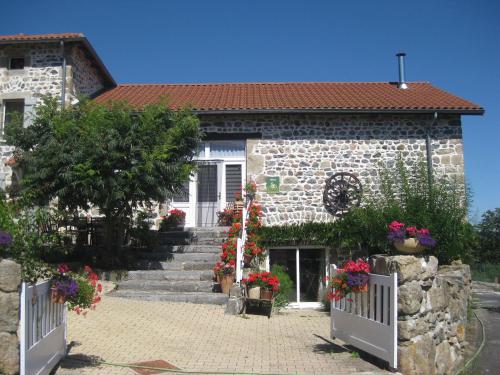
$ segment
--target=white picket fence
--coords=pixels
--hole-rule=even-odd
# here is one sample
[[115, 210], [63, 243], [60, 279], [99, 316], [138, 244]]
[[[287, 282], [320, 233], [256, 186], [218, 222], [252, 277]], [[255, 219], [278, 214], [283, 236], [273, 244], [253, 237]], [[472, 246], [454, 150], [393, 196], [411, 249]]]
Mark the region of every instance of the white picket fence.
[[34, 286], [23, 282], [21, 291], [20, 324], [20, 375], [44, 375], [49, 373], [66, 354], [66, 344], [67, 310], [65, 305], [51, 302], [50, 280], [46, 280]]
[[[351, 345], [388, 362], [391, 368], [397, 369], [397, 272], [388, 276], [369, 274], [368, 293], [353, 293], [346, 298], [339, 301], [331, 301], [331, 338], [337, 338]], [[330, 265], [330, 276], [336, 273], [335, 266]]]

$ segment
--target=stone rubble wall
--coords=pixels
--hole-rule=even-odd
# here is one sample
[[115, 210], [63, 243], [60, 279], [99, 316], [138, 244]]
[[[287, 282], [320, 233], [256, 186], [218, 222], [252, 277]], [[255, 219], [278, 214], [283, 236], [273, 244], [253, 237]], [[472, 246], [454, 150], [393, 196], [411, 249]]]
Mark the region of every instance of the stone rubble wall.
[[[42, 96], [47, 95], [59, 98], [61, 94], [62, 80], [62, 69], [61, 48], [59, 42], [53, 43], [29, 43], [16, 45], [0, 46], [0, 113], [3, 114], [2, 101], [8, 99], [25, 99], [25, 122], [28, 126], [34, 115], [36, 105], [40, 104]], [[66, 50], [67, 60], [66, 85], [66, 102], [69, 106], [78, 95], [92, 95], [104, 87], [99, 73], [92, 65], [90, 61], [79, 48], [68, 46]], [[12, 170], [10, 166], [6, 166], [5, 162], [11, 157], [14, 148], [2, 142], [2, 138], [0, 134], [0, 188], [4, 188], [12, 183]], [[10, 56], [20, 57], [25, 56], [25, 68], [21, 70], [10, 70], [5, 67]], [[3, 121], [2, 115], [0, 121]]]
[[19, 372], [19, 340], [18, 336], [19, 322], [20, 291], [21, 277], [21, 269], [20, 265], [11, 260], [3, 259], [0, 262], [0, 374], [11, 375]]
[[91, 96], [104, 88], [104, 84], [100, 74], [90, 60], [81, 49], [77, 47], [73, 47], [70, 54], [68, 75], [71, 79], [69, 86], [69, 90], [74, 97], [82, 95], [85, 96]]
[[[263, 205], [265, 225], [273, 225], [332, 220], [323, 205], [323, 191], [326, 179], [337, 172], [352, 172], [361, 180], [365, 194], [376, 194], [379, 190], [378, 179], [381, 162], [392, 165], [400, 153], [409, 163], [425, 159], [425, 140], [426, 128], [432, 124], [432, 117], [428, 115], [411, 115], [374, 114], [355, 115], [348, 114], [308, 115], [296, 114], [274, 115], [210, 115], [200, 116], [202, 131], [209, 133], [261, 133], [261, 139], [251, 138], [247, 140], [247, 178], [255, 180], [258, 186], [258, 199]], [[463, 181], [464, 170], [461, 123], [459, 115], [443, 115], [432, 129], [433, 167], [438, 175], [456, 175]], [[269, 176], [280, 176], [280, 193], [267, 195], [265, 183]]]
[[374, 273], [383, 274], [398, 272], [398, 354], [399, 370], [405, 375], [443, 375], [454, 374], [463, 361], [463, 352], [467, 343], [465, 339], [465, 331], [467, 320], [467, 308], [471, 294], [471, 276], [469, 266], [459, 262], [439, 267], [437, 258], [431, 256], [427, 259], [410, 256], [382, 256], [372, 258], [372, 268]]

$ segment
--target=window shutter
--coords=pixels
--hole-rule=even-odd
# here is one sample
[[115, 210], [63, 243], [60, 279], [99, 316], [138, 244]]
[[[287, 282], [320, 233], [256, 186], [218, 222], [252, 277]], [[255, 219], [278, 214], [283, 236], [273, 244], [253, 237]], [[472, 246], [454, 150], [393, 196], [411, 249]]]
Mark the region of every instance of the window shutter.
[[238, 164], [239, 165], [227, 165], [226, 168], [226, 202], [234, 202], [236, 193], [241, 193], [242, 177], [242, 166]]
[[24, 102], [24, 126], [26, 127], [32, 125], [35, 114], [34, 108], [36, 104], [36, 99], [34, 98], [26, 98]]
[[4, 56], [0, 56], [0, 68], [8, 68], [9, 58], [9, 57]]

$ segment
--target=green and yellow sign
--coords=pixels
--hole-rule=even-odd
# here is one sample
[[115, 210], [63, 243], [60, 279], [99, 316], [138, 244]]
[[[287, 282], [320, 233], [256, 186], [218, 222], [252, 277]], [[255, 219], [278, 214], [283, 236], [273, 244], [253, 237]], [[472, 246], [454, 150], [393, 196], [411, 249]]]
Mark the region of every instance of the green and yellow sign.
[[280, 191], [280, 178], [278, 177], [266, 177], [266, 191], [268, 194], [272, 194], [279, 193]]

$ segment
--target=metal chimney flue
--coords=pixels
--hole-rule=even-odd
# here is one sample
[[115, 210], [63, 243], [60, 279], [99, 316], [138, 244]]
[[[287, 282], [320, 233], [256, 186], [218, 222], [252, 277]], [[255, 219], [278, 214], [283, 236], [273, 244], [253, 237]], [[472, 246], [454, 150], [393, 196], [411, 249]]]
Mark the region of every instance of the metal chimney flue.
[[396, 55], [398, 59], [399, 75], [398, 88], [402, 89], [406, 89], [409, 87], [408, 86], [405, 79], [405, 59], [406, 53], [397, 53]]

